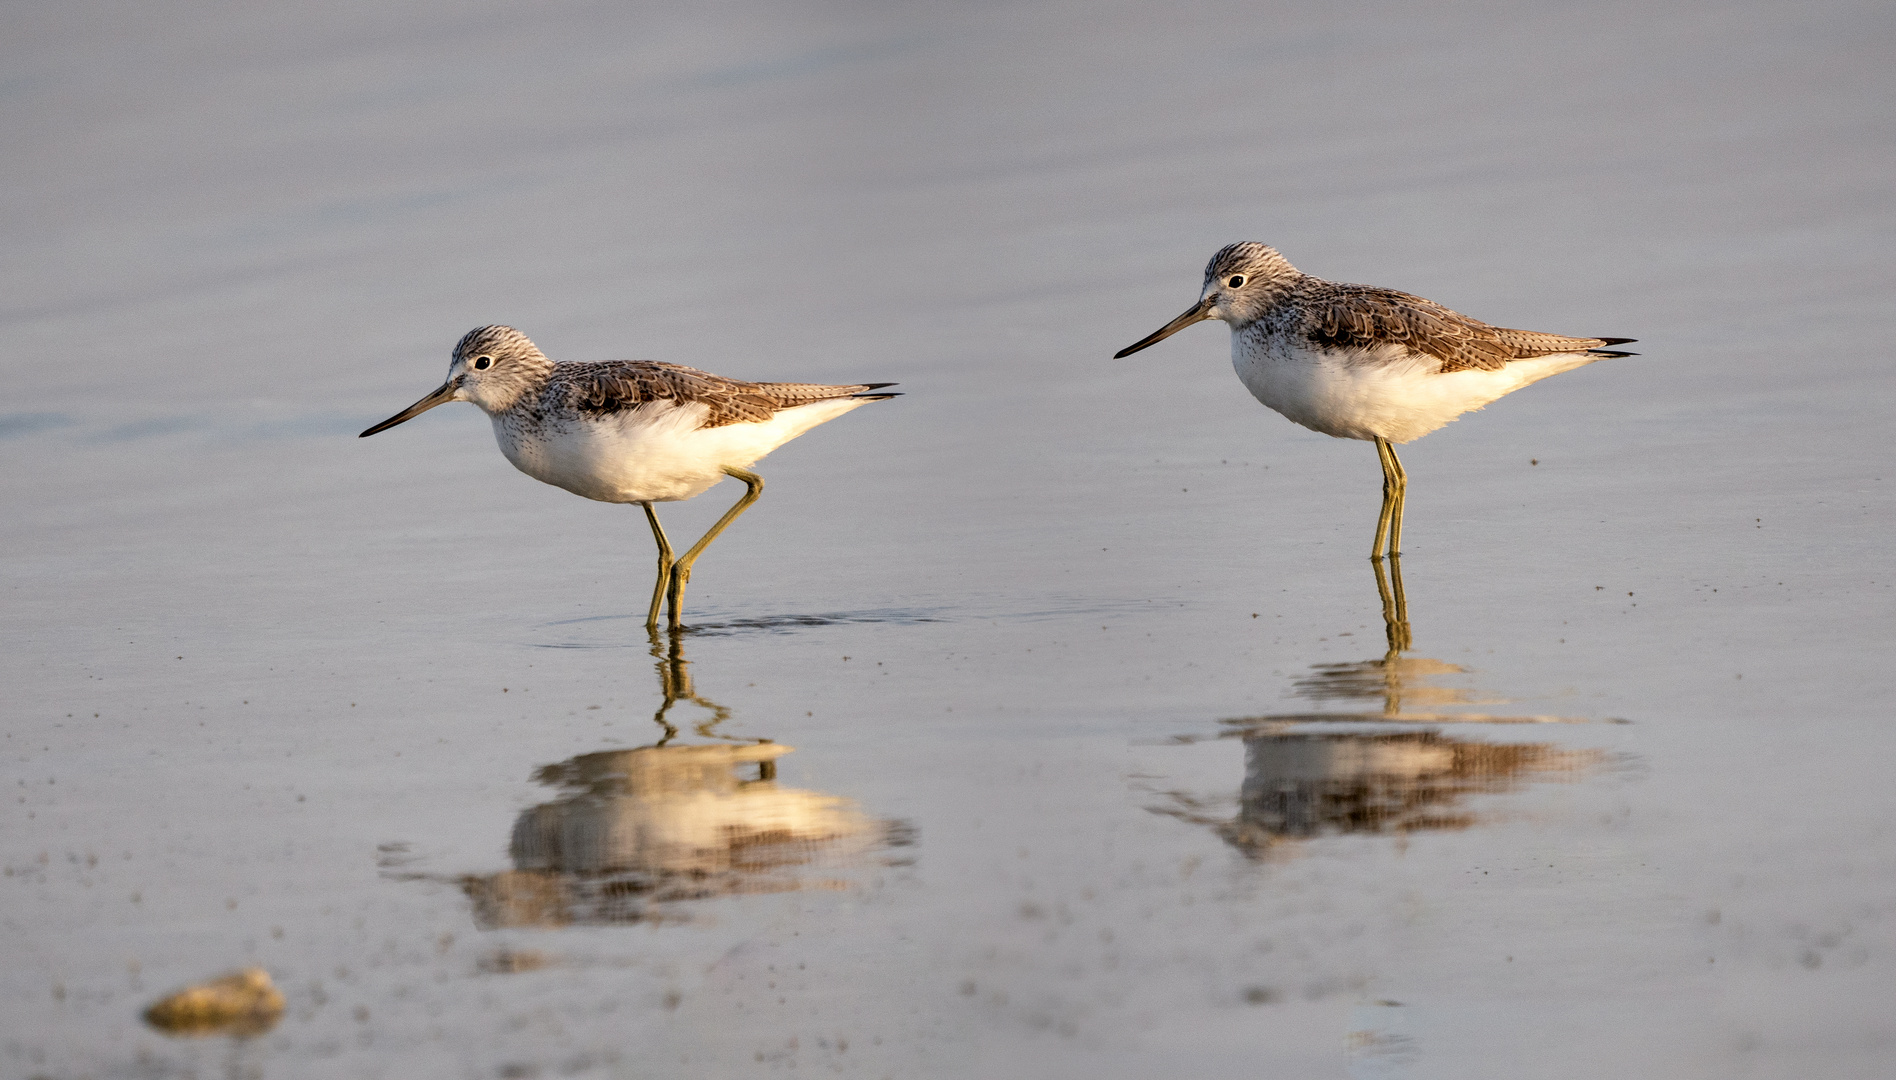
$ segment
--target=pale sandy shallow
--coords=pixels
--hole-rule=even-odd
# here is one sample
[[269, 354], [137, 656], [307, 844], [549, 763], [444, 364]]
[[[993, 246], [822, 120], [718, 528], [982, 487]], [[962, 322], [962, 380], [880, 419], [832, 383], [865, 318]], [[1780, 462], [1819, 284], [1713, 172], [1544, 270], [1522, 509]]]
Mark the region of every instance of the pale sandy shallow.
[[[1637, 1077], [1884, 1076], [1896, 1034], [1888, 6], [1734, 4], [1656, 16], [1647, 6], [1030, 5], [906, 16], [850, 5], [704, 8], [691, 18], [578, 6], [360, 7], [276, 16], [167, 5], [31, 5], [0, 43], [0, 1073], [34, 1077], [1140, 1076]], [[697, 696], [728, 713], [716, 731], [793, 746], [770, 780], [748, 759], [712, 786], [680, 790], [610, 754], [658, 739], [659, 668], [637, 620], [653, 557], [637, 510], [587, 503], [515, 473], [471, 409], [438, 410], [367, 442], [353, 436], [435, 385], [464, 329], [504, 320], [553, 355], [683, 362], [743, 378], [901, 382], [906, 395], [801, 438], [767, 460], [765, 500], [699, 563], [683, 648]], [[1269, 722], [1289, 714], [1379, 713], [1388, 689], [1370, 543], [1378, 470], [1368, 446], [1294, 429], [1246, 399], [1218, 327], [1108, 360], [1194, 296], [1203, 260], [1240, 237], [1280, 246], [1302, 269], [1426, 295], [1502, 325], [1638, 338], [1642, 358], [1600, 363], [1522, 392], [1404, 452], [1412, 481], [1405, 572], [1416, 645], [1398, 672], [1405, 714], [1579, 721], [1408, 725]], [[243, 1043], [170, 1041], [138, 1020], [167, 991], [248, 965], [269, 971], [289, 1001], [270, 1034]], [[729, 484], [667, 515], [676, 537], [708, 523], [736, 495]], [[677, 837], [750, 834], [723, 862], [678, 854]], [[682, 700], [681, 746], [715, 713]]]

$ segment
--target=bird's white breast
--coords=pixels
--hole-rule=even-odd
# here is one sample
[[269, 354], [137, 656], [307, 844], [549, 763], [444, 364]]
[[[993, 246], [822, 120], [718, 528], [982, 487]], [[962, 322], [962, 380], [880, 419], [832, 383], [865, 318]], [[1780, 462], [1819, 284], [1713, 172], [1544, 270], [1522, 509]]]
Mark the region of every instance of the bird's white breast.
[[1324, 349], [1286, 335], [1266, 333], [1259, 323], [1233, 333], [1233, 364], [1239, 378], [1259, 401], [1298, 424], [1335, 437], [1368, 440], [1378, 437], [1397, 443], [1409, 442], [1532, 382], [1599, 359], [1584, 353], [1567, 353], [1510, 362], [1500, 369], [1440, 372], [1441, 361], [1394, 344], [1361, 349]]
[[503, 453], [516, 467], [534, 478], [593, 500], [621, 503], [691, 499], [724, 478], [724, 468], [746, 468], [777, 447], [825, 421], [868, 402], [865, 398], [831, 399], [780, 411], [766, 421], [702, 427], [709, 408], [697, 402], [654, 401], [611, 414], [535, 417], [521, 411], [492, 415], [496, 438]]

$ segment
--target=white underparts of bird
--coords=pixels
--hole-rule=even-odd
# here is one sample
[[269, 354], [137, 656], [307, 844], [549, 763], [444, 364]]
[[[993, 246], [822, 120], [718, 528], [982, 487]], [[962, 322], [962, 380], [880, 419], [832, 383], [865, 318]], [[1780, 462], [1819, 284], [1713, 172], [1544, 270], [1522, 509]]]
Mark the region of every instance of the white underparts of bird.
[[1298, 424], [1332, 436], [1376, 442], [1385, 472], [1384, 510], [1374, 557], [1381, 557], [1386, 536], [1390, 555], [1398, 554], [1406, 477], [1392, 446], [1411, 441], [1533, 382], [1606, 358], [1635, 355], [1608, 348], [1635, 339], [1608, 337], [1573, 337], [1492, 326], [1425, 299], [1389, 289], [1327, 281], [1301, 273], [1269, 245], [1247, 241], [1222, 248], [1208, 263], [1199, 301], [1161, 329], [1114, 355], [1123, 359], [1195, 323], [1222, 319], [1232, 330], [1232, 362], [1241, 381], [1258, 401]]
[[[645, 508], [660, 547], [662, 573], [648, 625], [655, 625], [658, 597], [673, 588], [672, 624], [678, 625], [678, 603], [695, 557], [724, 527], [755, 500], [764, 482], [746, 470], [768, 453], [818, 425], [869, 403], [898, 395], [878, 392], [890, 383], [838, 385], [745, 382], [674, 364], [638, 361], [553, 362], [517, 329], [495, 325], [473, 329], [456, 346], [446, 381], [432, 393], [396, 415], [360, 433], [365, 438], [450, 401], [470, 401], [489, 415], [501, 450], [514, 466], [536, 479], [597, 501], [640, 504]], [[692, 498], [730, 475], [747, 483], [747, 495], [685, 555], [673, 560], [651, 504]]]

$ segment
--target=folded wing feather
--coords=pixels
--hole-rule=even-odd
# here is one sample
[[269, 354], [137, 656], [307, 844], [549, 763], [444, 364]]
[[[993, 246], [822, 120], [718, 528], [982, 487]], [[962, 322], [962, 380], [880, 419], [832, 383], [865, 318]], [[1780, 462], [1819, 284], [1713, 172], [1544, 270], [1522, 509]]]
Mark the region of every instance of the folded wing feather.
[[1609, 339], [1572, 337], [1492, 326], [1420, 297], [1389, 289], [1327, 283], [1303, 298], [1305, 336], [1313, 343], [1328, 348], [1365, 348], [1393, 344], [1440, 359], [1442, 373], [1471, 369], [1497, 370], [1514, 360], [1567, 352], [1583, 352], [1609, 343]]
[[708, 428], [737, 423], [767, 422], [778, 411], [809, 403], [848, 396], [875, 388], [869, 384], [840, 386], [792, 383], [757, 383], [731, 379], [681, 365], [641, 361], [606, 362], [573, 362], [558, 364], [550, 387], [564, 394], [566, 402], [590, 414], [609, 414], [657, 401], [704, 404], [708, 409], [703, 425]]

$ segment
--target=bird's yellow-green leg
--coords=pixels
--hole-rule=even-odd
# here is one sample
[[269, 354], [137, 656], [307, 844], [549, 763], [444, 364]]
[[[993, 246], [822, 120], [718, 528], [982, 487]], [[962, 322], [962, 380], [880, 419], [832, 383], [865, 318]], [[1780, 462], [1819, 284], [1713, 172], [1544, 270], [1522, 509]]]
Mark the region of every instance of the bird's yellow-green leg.
[[[1406, 508], [1406, 473], [1392, 444], [1385, 442], [1385, 446], [1393, 473], [1395, 498], [1391, 518], [1388, 553], [1392, 559], [1400, 555], [1403, 521]], [[1397, 588], [1400, 593], [1399, 574]]]
[[740, 480], [747, 485], [746, 493], [683, 555], [678, 558], [672, 567], [669, 594], [670, 598], [669, 625], [674, 628], [681, 626], [682, 599], [694, 561], [726, 527], [746, 510], [760, 497], [765, 482], [760, 476], [742, 469], [727, 467], [721, 471], [732, 477]]
[[655, 631], [662, 602], [667, 593], [674, 566], [673, 550], [656, 514], [652, 502], [641, 503], [651, 526], [658, 549], [658, 576], [646, 623], [648, 631]]
[[1372, 560], [1379, 560], [1383, 557], [1385, 544], [1388, 539], [1392, 515], [1395, 505], [1395, 480], [1391, 465], [1393, 452], [1388, 442], [1380, 437], [1373, 437], [1382, 468], [1384, 477], [1382, 505], [1372, 547]]

